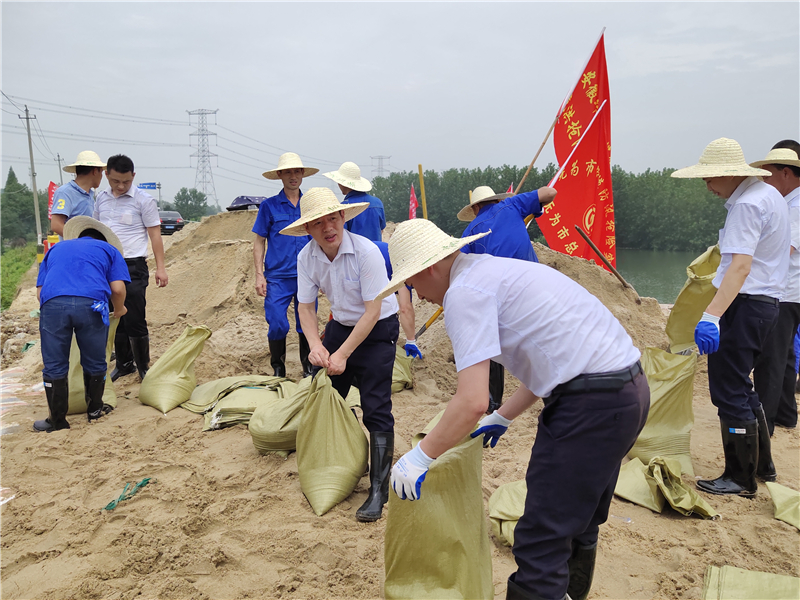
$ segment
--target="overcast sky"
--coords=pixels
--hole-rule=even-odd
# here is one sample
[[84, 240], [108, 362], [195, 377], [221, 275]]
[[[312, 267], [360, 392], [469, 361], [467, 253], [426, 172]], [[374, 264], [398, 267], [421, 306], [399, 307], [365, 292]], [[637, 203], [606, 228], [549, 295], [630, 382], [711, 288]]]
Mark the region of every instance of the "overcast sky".
[[[327, 171], [350, 159], [361, 166], [363, 175], [372, 179], [380, 155], [391, 170], [442, 169], [529, 164], [605, 26], [612, 115], [612, 163], [634, 172], [695, 164], [707, 142], [722, 136], [740, 141], [748, 161], [760, 160], [777, 140], [800, 137], [800, 3], [704, 3], [499, 3], [164, 3], [47, 3], [2, 1], [2, 89], [19, 107], [28, 104], [41, 131], [33, 136], [38, 188], [59, 180], [56, 153], [72, 163], [81, 150], [92, 149], [104, 157], [123, 152], [136, 162], [137, 182], [161, 181], [163, 198], [168, 202], [181, 187], [194, 187], [196, 172], [188, 109], [219, 109], [209, 120], [214, 181], [219, 204], [226, 207], [237, 195], [274, 195], [281, 187], [259, 175], [276, 166], [281, 151], [297, 151], [307, 165]], [[2, 184], [11, 165], [23, 181], [30, 182], [27, 143], [17, 107], [2, 98]], [[555, 161], [551, 140], [536, 165]], [[318, 175], [306, 180], [304, 188], [333, 183]], [[159, 121], [145, 124], [121, 115]]]

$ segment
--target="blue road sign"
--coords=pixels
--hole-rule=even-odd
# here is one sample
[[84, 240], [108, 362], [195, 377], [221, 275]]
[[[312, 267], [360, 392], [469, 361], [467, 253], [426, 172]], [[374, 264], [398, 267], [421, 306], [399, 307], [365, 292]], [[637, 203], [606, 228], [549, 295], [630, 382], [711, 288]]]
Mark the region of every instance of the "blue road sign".
[[154, 182], [150, 182], [146, 183], [138, 183], [137, 186], [140, 189], [150, 190], [154, 190], [158, 188], [156, 188], [156, 183]]

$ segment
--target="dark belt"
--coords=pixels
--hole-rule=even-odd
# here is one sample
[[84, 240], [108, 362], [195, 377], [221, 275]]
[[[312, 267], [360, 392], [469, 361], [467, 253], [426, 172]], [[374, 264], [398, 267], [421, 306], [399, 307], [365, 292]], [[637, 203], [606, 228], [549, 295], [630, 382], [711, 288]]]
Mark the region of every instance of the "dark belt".
[[127, 265], [135, 265], [143, 263], [146, 263], [146, 257], [136, 257], [132, 258], [126, 258], [124, 259]]
[[580, 375], [566, 382], [555, 387], [552, 392], [552, 396], [559, 395], [592, 392], [620, 391], [626, 383], [633, 381], [642, 371], [640, 360], [633, 365], [626, 369], [614, 372], [595, 374], [588, 374]]
[[771, 304], [775, 306], [779, 306], [779, 299], [778, 299], [764, 295], [758, 295], [739, 293], [738, 297], [745, 299]]

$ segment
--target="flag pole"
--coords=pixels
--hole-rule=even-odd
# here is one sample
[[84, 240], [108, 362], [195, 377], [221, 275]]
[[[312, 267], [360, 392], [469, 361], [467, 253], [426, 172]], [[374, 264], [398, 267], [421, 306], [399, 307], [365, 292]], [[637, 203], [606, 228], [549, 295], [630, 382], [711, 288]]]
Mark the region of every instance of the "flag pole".
[[574, 227], [602, 261], [618, 279], [623, 285], [625, 287], [633, 289], [631, 285], [621, 276], [619, 272], [615, 269], [585, 232], [579, 225], [575, 225]]
[[540, 154], [548, 140], [561, 114], [561, 110], [560, 109], [557, 115], [550, 127], [547, 133], [533, 159], [529, 165], [525, 173], [520, 182], [515, 189], [514, 193], [518, 193], [524, 183], [534, 164], [538, 158]]
[[419, 177], [420, 181], [421, 190], [421, 194], [423, 213], [423, 218], [427, 220], [427, 213], [426, 198], [424, 180], [422, 165], [418, 164]]

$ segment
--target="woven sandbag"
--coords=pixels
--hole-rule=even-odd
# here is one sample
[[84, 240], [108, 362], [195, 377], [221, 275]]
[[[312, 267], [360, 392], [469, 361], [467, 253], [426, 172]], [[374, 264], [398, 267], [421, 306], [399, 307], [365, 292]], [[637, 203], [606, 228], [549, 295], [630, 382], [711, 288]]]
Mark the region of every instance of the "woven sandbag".
[[691, 349], [695, 346], [694, 337], [694, 330], [702, 315], [716, 293], [716, 288], [712, 285], [721, 257], [718, 246], [711, 246], [687, 267], [687, 274], [688, 278], [678, 295], [670, 312], [665, 330], [669, 339], [671, 352], [676, 354]]
[[765, 482], [771, 496], [775, 510], [774, 514], [775, 518], [783, 521], [799, 529], [800, 529], [800, 492], [774, 482]]
[[253, 414], [260, 407], [269, 403], [285, 400], [283, 389], [284, 383], [290, 396], [297, 384], [288, 381], [276, 386], [238, 386], [232, 389], [215, 403], [212, 409], [205, 413], [205, 418], [203, 431], [213, 430], [240, 424], [248, 425]]
[[512, 547], [514, 543], [514, 530], [523, 513], [527, 491], [526, 481], [524, 479], [499, 486], [491, 496], [488, 503], [490, 521], [494, 536], [504, 545]]
[[800, 579], [792, 576], [745, 570], [726, 565], [722, 567], [717, 567], [712, 565], [707, 568], [704, 578], [702, 596], [702, 600], [784, 600], [800, 598]]
[[403, 347], [398, 346], [396, 349], [396, 355], [393, 368], [391, 389], [392, 393], [398, 392], [404, 389], [409, 389], [413, 387], [412, 381], [411, 364], [414, 357], [407, 356]]
[[251, 387], [262, 386], [272, 388], [280, 385], [280, 383], [287, 380], [281, 377], [253, 375], [246, 375], [242, 376], [233, 376], [211, 381], [196, 387], [188, 400], [180, 405], [182, 408], [198, 414], [203, 414], [212, 408], [217, 401], [238, 387]]
[[165, 414], [188, 400], [196, 386], [196, 379], [194, 371], [194, 362], [201, 352], [205, 342], [211, 335], [211, 329], [202, 326], [187, 326], [181, 335], [147, 372], [139, 391], [139, 399], [141, 403], [153, 407]]
[[253, 413], [249, 421], [248, 428], [257, 451], [261, 454], [277, 454], [285, 457], [296, 448], [296, 438], [301, 419], [302, 410], [310, 394], [312, 378], [307, 376], [299, 382], [292, 393], [286, 397], [262, 403]]
[[313, 378], [309, 395], [301, 414], [301, 421], [296, 440], [297, 450], [297, 465], [301, 488], [315, 513], [320, 517], [351, 494], [365, 471], [368, 459], [368, 441], [357, 419], [340, 395], [333, 387], [324, 368]]
[[[69, 400], [68, 414], [87, 413], [87, 404], [85, 398], [85, 389], [82, 368], [80, 364], [80, 353], [75, 336], [73, 335], [70, 351], [69, 369], [68, 374]], [[110, 317], [110, 322], [106, 346], [105, 358], [107, 365], [107, 369], [103, 399], [103, 403], [115, 408], [117, 407], [117, 399], [113, 383], [110, 376], [111, 369], [110, 357], [114, 347], [115, 333], [119, 322], [119, 318]]]

